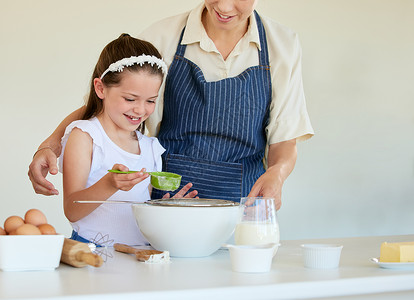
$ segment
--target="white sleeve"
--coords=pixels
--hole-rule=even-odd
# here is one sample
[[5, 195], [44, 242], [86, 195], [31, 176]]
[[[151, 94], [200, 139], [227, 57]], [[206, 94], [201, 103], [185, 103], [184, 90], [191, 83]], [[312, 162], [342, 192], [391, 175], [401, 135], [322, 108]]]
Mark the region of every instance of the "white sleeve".
[[151, 142], [152, 148], [152, 150], [154, 158], [155, 169], [158, 171], [162, 171], [162, 159], [161, 155], [165, 152], [165, 148], [160, 144], [157, 138], [153, 137], [151, 137], [152, 143]]
[[99, 133], [99, 130], [94, 123], [88, 120], [77, 120], [68, 125], [63, 136], [61, 140], [62, 150], [61, 154], [59, 158], [58, 163], [59, 171], [62, 172], [63, 168], [63, 160], [65, 149], [66, 144], [68, 140], [70, 134], [74, 128], [80, 128], [83, 132], [88, 133], [91, 137], [93, 141], [93, 151], [97, 157], [103, 156], [103, 142], [102, 137]]

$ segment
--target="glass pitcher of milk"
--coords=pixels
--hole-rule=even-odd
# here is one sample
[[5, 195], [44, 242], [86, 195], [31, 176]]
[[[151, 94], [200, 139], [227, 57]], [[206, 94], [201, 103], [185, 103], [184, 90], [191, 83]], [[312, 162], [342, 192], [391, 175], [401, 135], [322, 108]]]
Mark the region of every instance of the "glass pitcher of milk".
[[245, 197], [241, 199], [239, 207], [239, 218], [235, 230], [235, 243], [238, 245], [262, 245], [270, 243], [274, 243], [279, 244], [280, 240], [279, 224], [278, 224], [274, 200], [274, 198], [256, 197]]

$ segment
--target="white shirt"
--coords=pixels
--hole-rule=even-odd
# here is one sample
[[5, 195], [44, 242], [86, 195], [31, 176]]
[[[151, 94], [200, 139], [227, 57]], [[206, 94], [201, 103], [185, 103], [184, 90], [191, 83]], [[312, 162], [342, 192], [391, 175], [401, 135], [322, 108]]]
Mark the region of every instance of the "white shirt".
[[[80, 120], [72, 122], [66, 129], [65, 133], [62, 139], [62, 153], [59, 159], [59, 166], [61, 173], [63, 170], [63, 159], [65, 147], [67, 141], [70, 133], [76, 127], [89, 134], [93, 140], [93, 154], [90, 173], [87, 181], [86, 188], [90, 187], [103, 177], [115, 163], [125, 164], [130, 170], [140, 170], [145, 167], [149, 171], [161, 171], [162, 165], [161, 155], [165, 150], [158, 141], [158, 139], [145, 136], [136, 131], [141, 151], [141, 155], [130, 153], [122, 149], [113, 142], [106, 134], [97, 117], [90, 120]], [[121, 243], [131, 245], [144, 245], [148, 243], [141, 233], [138, 227], [130, 205], [128, 204], [102, 204], [88, 215], [76, 222], [71, 223], [73, 229], [82, 237], [92, 242], [105, 246], [111, 246], [115, 243]], [[129, 191], [118, 191], [108, 198], [108, 200], [118, 200], [143, 202], [150, 199], [148, 187], [150, 183], [150, 179], [148, 178], [136, 185]]]
[[[258, 51], [261, 48], [255, 15], [250, 16], [248, 31], [232, 51], [225, 61], [212, 41], [208, 36], [201, 21], [201, 16], [205, 7], [204, 2], [189, 12], [164, 19], [152, 25], [141, 33], [138, 37], [152, 43], [161, 53], [166, 63], [170, 65], [175, 54], [182, 29], [186, 27], [183, 38], [182, 43], [187, 45], [185, 57], [200, 67], [207, 81], [215, 81], [238, 75], [246, 69], [259, 64]], [[302, 79], [301, 60], [301, 47], [296, 33], [289, 29], [266, 17], [260, 16], [266, 32], [271, 70], [272, 88], [272, 97], [270, 109], [270, 122], [266, 129], [268, 145], [292, 139], [303, 140], [310, 138], [314, 133], [307, 111]], [[159, 93], [155, 111], [146, 122], [149, 135], [156, 136], [158, 132], [163, 111], [164, 82]]]

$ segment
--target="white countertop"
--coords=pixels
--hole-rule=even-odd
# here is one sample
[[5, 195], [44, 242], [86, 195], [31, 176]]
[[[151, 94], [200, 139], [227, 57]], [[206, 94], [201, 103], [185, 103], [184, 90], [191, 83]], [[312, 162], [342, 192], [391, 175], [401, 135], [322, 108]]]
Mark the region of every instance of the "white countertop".
[[[147, 264], [137, 261], [133, 255], [115, 252], [112, 248], [103, 249], [104, 265], [98, 268], [89, 267], [76, 268], [62, 264], [54, 271], [9, 272], [0, 271], [0, 299], [147, 299], [210, 299], [293, 299], [330, 297], [340, 299], [344, 296], [348, 299], [408, 299], [414, 299], [414, 270], [383, 269], [370, 261], [370, 257], [378, 257], [381, 242], [414, 241], [414, 236], [367, 237], [328, 239], [283, 241], [273, 261], [270, 273], [249, 274], [232, 272], [228, 250], [221, 249], [209, 257], [201, 258], [171, 258], [171, 264]], [[338, 243], [344, 245], [339, 268], [331, 270], [312, 270], [303, 267], [300, 244], [309, 243]]]

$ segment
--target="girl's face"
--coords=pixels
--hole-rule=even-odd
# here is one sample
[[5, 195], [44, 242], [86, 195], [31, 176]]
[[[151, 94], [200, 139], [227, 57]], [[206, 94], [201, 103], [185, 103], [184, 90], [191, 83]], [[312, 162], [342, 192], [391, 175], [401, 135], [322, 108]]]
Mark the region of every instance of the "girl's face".
[[156, 99], [162, 82], [162, 77], [158, 75], [153, 75], [145, 71], [131, 72], [125, 69], [122, 73], [122, 78], [119, 85], [107, 87], [102, 84], [102, 98], [97, 91], [98, 96], [102, 99], [104, 108], [102, 115], [105, 123], [113, 125], [116, 130], [123, 130], [131, 132], [133, 131], [154, 112]]
[[207, 17], [213, 26], [218, 29], [229, 30], [236, 29], [240, 27], [246, 27], [248, 19], [252, 13], [257, 3], [257, 0], [205, 0], [205, 5], [207, 9]]

